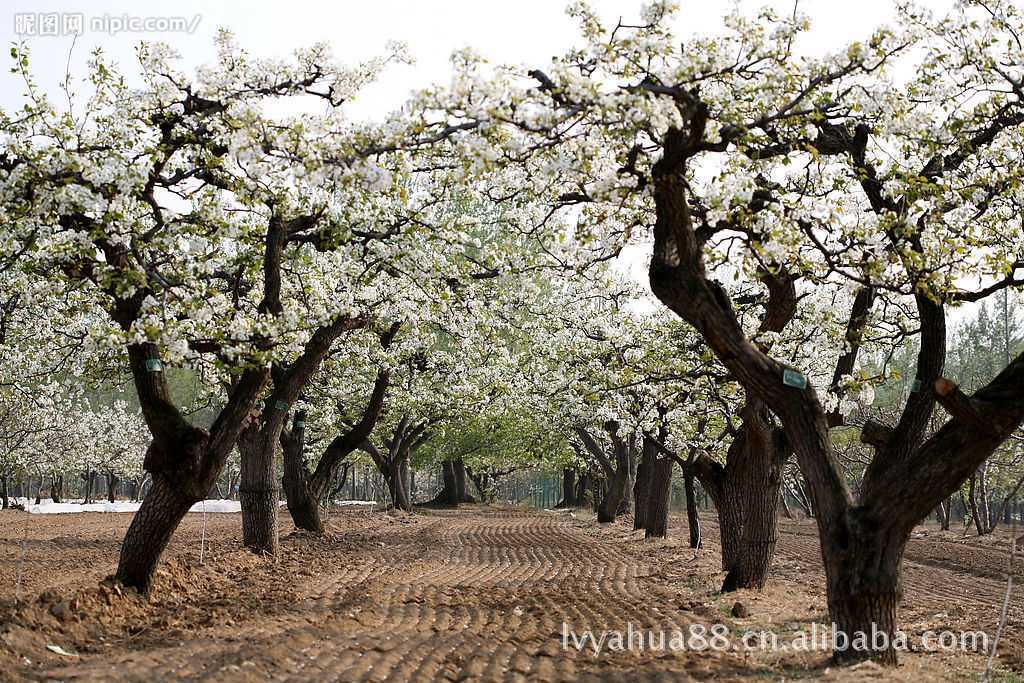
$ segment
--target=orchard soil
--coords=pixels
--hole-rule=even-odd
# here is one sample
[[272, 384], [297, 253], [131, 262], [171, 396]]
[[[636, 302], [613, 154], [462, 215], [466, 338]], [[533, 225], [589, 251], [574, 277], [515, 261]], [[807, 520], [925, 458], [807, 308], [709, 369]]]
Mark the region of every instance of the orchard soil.
[[[781, 644], [825, 618], [824, 580], [813, 521], [781, 521], [774, 576], [765, 592], [718, 593], [717, 529], [711, 517], [703, 519], [706, 550], [689, 550], [684, 519], [673, 516], [668, 541], [646, 542], [627, 519], [601, 527], [588, 512], [558, 513], [502, 507], [463, 506], [460, 510], [394, 514], [350, 509], [332, 511], [325, 536], [298, 533], [282, 514], [282, 553], [276, 561], [241, 551], [239, 515], [210, 514], [205, 519], [190, 513], [175, 536], [149, 600], [102, 580], [114, 570], [120, 541], [131, 518], [128, 514], [29, 515], [16, 510], [0, 512], [0, 680], [133, 681], [172, 680], [246, 681], [705, 680], [978, 680], [988, 658], [985, 652], [906, 652], [892, 671], [868, 662], [845, 670], [829, 666], [827, 653], [758, 650], [604, 651], [563, 647], [566, 623], [574, 634], [628, 629], [662, 631], [723, 624], [735, 635], [750, 630], [776, 634]], [[1024, 670], [1024, 558], [1009, 568], [1011, 529], [983, 539], [921, 526], [906, 551], [900, 624], [914, 642], [925, 630], [984, 631], [994, 637], [1011, 570], [1015, 583], [992, 680], [1019, 681]]]

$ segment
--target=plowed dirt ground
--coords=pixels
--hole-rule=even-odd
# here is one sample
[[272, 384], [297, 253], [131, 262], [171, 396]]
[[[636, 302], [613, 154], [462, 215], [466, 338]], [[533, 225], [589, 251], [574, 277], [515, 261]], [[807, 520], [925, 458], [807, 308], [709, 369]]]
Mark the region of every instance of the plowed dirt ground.
[[[210, 514], [205, 520], [190, 514], [175, 537], [150, 601], [97, 582], [113, 571], [129, 514], [28, 515], [14, 511], [0, 512], [0, 680], [404, 681], [409, 680], [677, 680], [681, 679], [974, 680], [985, 667], [985, 652], [904, 652], [897, 670], [883, 670], [871, 663], [840, 670], [828, 667], [827, 652], [743, 648], [738, 635], [749, 631], [775, 635], [783, 645], [825, 618], [823, 579], [814, 523], [782, 521], [772, 585], [762, 593], [721, 594], [714, 519], [704, 519], [705, 550], [687, 549], [685, 520], [674, 517], [668, 541], [645, 542], [627, 520], [600, 527], [590, 515], [474, 507], [454, 511], [393, 515], [376, 512], [334, 512], [324, 538], [297, 533], [282, 515], [282, 553], [276, 562], [241, 551], [238, 515]], [[905, 594], [899, 622], [915, 644], [927, 630], [982, 630], [994, 637], [1006, 588], [1009, 531], [981, 540], [924, 529], [908, 548], [904, 564]], [[1014, 680], [1024, 668], [1024, 590], [1014, 590], [996, 664], [997, 680]], [[578, 648], [583, 632], [624, 631], [638, 638], [666, 633], [666, 648], [637, 647], [617, 652], [607, 638], [599, 655], [590, 641]], [[729, 630], [723, 650], [692, 635], [717, 623]], [[677, 630], [690, 639], [683, 649], [670, 647]], [[734, 617], [734, 603], [741, 602], [747, 614]]]

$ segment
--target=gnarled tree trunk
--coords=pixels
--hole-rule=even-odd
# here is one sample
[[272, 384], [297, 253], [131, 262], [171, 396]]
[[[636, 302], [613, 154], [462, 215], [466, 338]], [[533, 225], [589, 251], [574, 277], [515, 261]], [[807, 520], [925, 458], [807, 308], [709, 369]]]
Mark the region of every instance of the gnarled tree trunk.
[[426, 505], [435, 506], [456, 507], [460, 504], [467, 503], [477, 503], [476, 498], [468, 491], [466, 483], [467, 477], [466, 467], [462, 458], [446, 460], [441, 462], [442, 484], [442, 490]]
[[[359, 447], [369, 454], [380, 472], [383, 476], [388, 487], [392, 504], [395, 508], [409, 511], [413, 510], [408, 489], [409, 462], [413, 453], [430, 438], [427, 428], [429, 424], [426, 420], [414, 426], [407, 416], [402, 416], [393, 431], [391, 438], [384, 440], [384, 448], [378, 448], [367, 438], [362, 440]], [[460, 480], [465, 487], [465, 473], [464, 466], [461, 461], [453, 462], [453, 474], [457, 492]]]
[[604, 495], [598, 507], [597, 514], [597, 522], [602, 523], [614, 522], [619, 512], [627, 487], [628, 475], [626, 471], [620, 468], [616, 470], [606, 484]]
[[600, 523], [613, 522], [618, 515], [628, 511], [633, 477], [635, 473], [635, 452], [631, 442], [624, 441], [619, 434], [619, 424], [614, 421], [608, 421], [603, 426], [611, 441], [611, 457], [607, 456], [602, 447], [584, 427], [577, 427], [576, 432], [585, 448], [599, 464], [605, 476], [605, 484], [603, 488], [603, 496], [597, 506], [597, 516]]
[[133, 519], [122, 545], [116, 578], [127, 586], [134, 587], [147, 594], [152, 586], [152, 579], [159, 560], [179, 523], [199, 497], [189, 495], [186, 487], [179, 486], [162, 474], [154, 474], [152, 487]]
[[283, 485], [289, 513], [297, 528], [319, 533], [323, 532], [323, 523], [320, 510], [320, 497], [317, 491], [311, 489], [310, 475], [304, 459], [304, 441], [305, 411], [298, 411], [295, 416], [292, 429], [288, 431], [282, 431], [281, 440], [283, 456]]

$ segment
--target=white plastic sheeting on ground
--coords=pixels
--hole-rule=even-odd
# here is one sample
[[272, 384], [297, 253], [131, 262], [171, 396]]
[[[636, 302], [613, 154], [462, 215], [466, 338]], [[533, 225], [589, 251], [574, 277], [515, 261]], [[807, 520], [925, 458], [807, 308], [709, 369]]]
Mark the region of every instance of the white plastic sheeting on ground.
[[[87, 504], [77, 502], [61, 503], [54, 503], [50, 501], [37, 504], [26, 504], [25, 508], [27, 512], [34, 514], [60, 514], [90, 512], [137, 512], [142, 502], [118, 501], [111, 503], [107, 501]], [[209, 513], [237, 513], [241, 509], [239, 501], [225, 500], [207, 500], [195, 504], [190, 511], [195, 512], [203, 512], [205, 503], [205, 511]]]
[[[87, 504], [76, 502], [53, 503], [52, 501], [45, 501], [37, 505], [26, 499], [11, 499], [16, 503], [24, 505], [27, 512], [34, 514], [60, 514], [90, 512], [137, 512], [142, 502], [118, 501], [111, 503], [106, 501]], [[212, 513], [237, 513], [241, 511], [241, 505], [239, 501], [223, 499], [215, 500], [211, 499], [197, 503], [191, 507], [191, 512], [203, 512]], [[332, 503], [337, 506], [371, 506], [376, 504], [372, 501], [350, 500], [337, 500]], [[282, 506], [287, 503], [281, 501]]]

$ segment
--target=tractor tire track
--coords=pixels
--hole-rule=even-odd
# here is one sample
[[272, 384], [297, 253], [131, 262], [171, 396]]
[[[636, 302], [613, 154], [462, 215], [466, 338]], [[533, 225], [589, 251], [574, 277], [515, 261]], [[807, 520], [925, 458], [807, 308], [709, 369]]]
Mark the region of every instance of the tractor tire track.
[[68, 681], [151, 680], [157, 671], [162, 679], [209, 681], [256, 680], [291, 681], [524, 680], [566, 680], [578, 677], [574, 653], [561, 650], [562, 623], [589, 629], [614, 628], [631, 621], [639, 626], [672, 629], [684, 627], [673, 618], [679, 611], [653, 597], [646, 584], [650, 567], [606, 541], [596, 541], [561, 516], [530, 514], [448, 514], [421, 530], [415, 544], [403, 545], [403, 538], [376, 553], [373, 562], [337, 571], [310, 583], [304, 598], [275, 623], [247, 625], [233, 632], [231, 638], [198, 638], [117, 658], [85, 659], [81, 663], [48, 672], [50, 677]]

